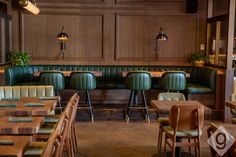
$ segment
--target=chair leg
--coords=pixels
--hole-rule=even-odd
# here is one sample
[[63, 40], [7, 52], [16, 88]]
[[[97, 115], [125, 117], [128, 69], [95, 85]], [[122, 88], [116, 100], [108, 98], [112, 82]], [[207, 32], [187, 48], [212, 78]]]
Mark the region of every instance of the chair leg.
[[175, 155], [175, 149], [176, 147], [175, 142], [174, 140], [172, 147], [172, 157], [175, 157], [176, 153]]
[[129, 122], [131, 112], [132, 104], [133, 101], [132, 101], [134, 97], [134, 90], [131, 90], [131, 93], [129, 103], [127, 109], [126, 116], [126, 120], [128, 124]]
[[90, 114], [91, 118], [91, 121], [94, 122], [94, 118], [92, 108], [91, 102], [90, 95], [88, 90], [86, 90], [87, 100], [89, 107]]
[[138, 91], [134, 91], [134, 103], [136, 107], [138, 104], [138, 95], [137, 97]]
[[149, 112], [148, 113], [148, 108], [147, 104], [144, 90], [142, 90], [142, 95], [144, 106], [146, 113], [145, 117], [147, 122], [150, 123]]
[[[63, 112], [62, 108], [61, 97], [59, 101], [60, 112], [62, 113]], [[59, 90], [55, 90], [55, 94], [56, 96], [60, 96]]]
[[[164, 149], [163, 151], [164, 157], [166, 157], [166, 151], [167, 139], [167, 135], [165, 134]], [[160, 151], [160, 153], [161, 153], [161, 152]], [[161, 154], [161, 156], [162, 156], [162, 155]]]
[[159, 123], [160, 127], [159, 125], [159, 129], [158, 142], [158, 151], [162, 152], [161, 151], [162, 145], [162, 136], [164, 132], [163, 131], [163, 127], [161, 123]]
[[199, 135], [197, 140], [198, 144], [198, 157], [201, 157], [201, 146], [200, 141], [200, 137]]
[[75, 121], [73, 121], [72, 126], [73, 135], [75, 143], [75, 147], [77, 148], [75, 148], [77, 153], [79, 152], [79, 147], [78, 140], [76, 132], [77, 132]]

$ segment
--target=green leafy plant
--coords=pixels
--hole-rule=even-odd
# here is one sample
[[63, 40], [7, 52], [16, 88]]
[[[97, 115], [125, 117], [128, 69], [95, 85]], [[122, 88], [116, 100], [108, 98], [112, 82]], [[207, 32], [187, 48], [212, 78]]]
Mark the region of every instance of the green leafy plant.
[[197, 61], [203, 61], [204, 63], [208, 63], [209, 61], [209, 56], [205, 54], [200, 52], [195, 52], [197, 53], [192, 53], [189, 59], [190, 62], [193, 63]]
[[19, 51], [14, 51], [8, 55], [8, 62], [12, 64], [14, 66], [27, 66], [29, 64], [30, 60], [30, 56], [27, 52]]

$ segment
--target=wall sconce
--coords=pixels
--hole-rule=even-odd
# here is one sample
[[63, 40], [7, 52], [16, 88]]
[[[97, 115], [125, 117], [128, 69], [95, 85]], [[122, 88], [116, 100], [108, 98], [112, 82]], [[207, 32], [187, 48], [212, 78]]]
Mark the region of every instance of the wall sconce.
[[57, 38], [60, 42], [60, 48], [61, 52], [63, 55], [63, 60], [64, 58], [64, 53], [66, 49], [66, 42], [69, 38], [69, 35], [68, 37], [67, 33], [64, 32], [64, 26], [62, 26], [62, 32], [57, 35]]
[[[40, 10], [39, 9], [36, 5], [36, 4], [35, 0], [31, 0], [32, 1], [28, 0], [19, 0], [19, 5], [35, 15], [39, 14]], [[33, 1], [33, 3], [31, 2]]]
[[158, 41], [164, 41], [168, 40], [168, 37], [167, 36], [163, 31], [161, 26], [159, 33], [156, 38], [156, 45], [155, 49], [156, 53], [156, 58], [158, 58], [158, 49], [159, 51], [158, 46]]

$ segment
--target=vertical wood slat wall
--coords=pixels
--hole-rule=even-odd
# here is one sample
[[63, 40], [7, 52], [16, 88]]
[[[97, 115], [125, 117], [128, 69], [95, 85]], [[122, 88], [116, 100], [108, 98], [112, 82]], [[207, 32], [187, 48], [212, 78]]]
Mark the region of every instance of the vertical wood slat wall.
[[[109, 65], [183, 65], [189, 64], [187, 59], [191, 53], [199, 50], [200, 44], [205, 44], [206, 32], [206, 28], [207, 0], [199, 1], [198, 13], [190, 14], [186, 13], [186, 1], [184, 0], [85, 0], [37, 0], [37, 4], [41, 11], [39, 15], [35, 16], [21, 9], [13, 8], [13, 50], [25, 50], [31, 54], [33, 64], [86, 64]], [[59, 41], [55, 38], [60, 31], [62, 26], [65, 26], [65, 31], [69, 36], [64, 61], [60, 52]], [[168, 36], [169, 40], [165, 42], [159, 42], [158, 58], [156, 58], [155, 45], [155, 39], [161, 26]]]

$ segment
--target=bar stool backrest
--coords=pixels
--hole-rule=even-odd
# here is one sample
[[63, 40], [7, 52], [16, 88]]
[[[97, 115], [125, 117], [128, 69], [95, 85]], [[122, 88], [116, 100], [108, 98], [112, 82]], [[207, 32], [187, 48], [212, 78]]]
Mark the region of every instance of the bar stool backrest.
[[161, 85], [164, 90], [169, 91], [178, 91], [185, 90], [186, 86], [186, 73], [182, 71], [168, 71], [164, 73], [161, 78]]
[[39, 77], [40, 79], [40, 84], [45, 85], [52, 85], [54, 88], [54, 90], [61, 90], [65, 88], [65, 77], [63, 73], [59, 71], [44, 71], [46, 72], [41, 72]]
[[125, 80], [125, 84], [129, 89], [134, 90], [149, 90], [151, 87], [151, 76], [149, 72], [145, 71], [133, 71], [128, 73]]
[[71, 73], [70, 78], [70, 84], [72, 88], [72, 89], [81, 90], [88, 90], [95, 89], [96, 87], [96, 78], [94, 74], [95, 73], [93, 73], [89, 71], [77, 71], [79, 72], [75, 72]]

